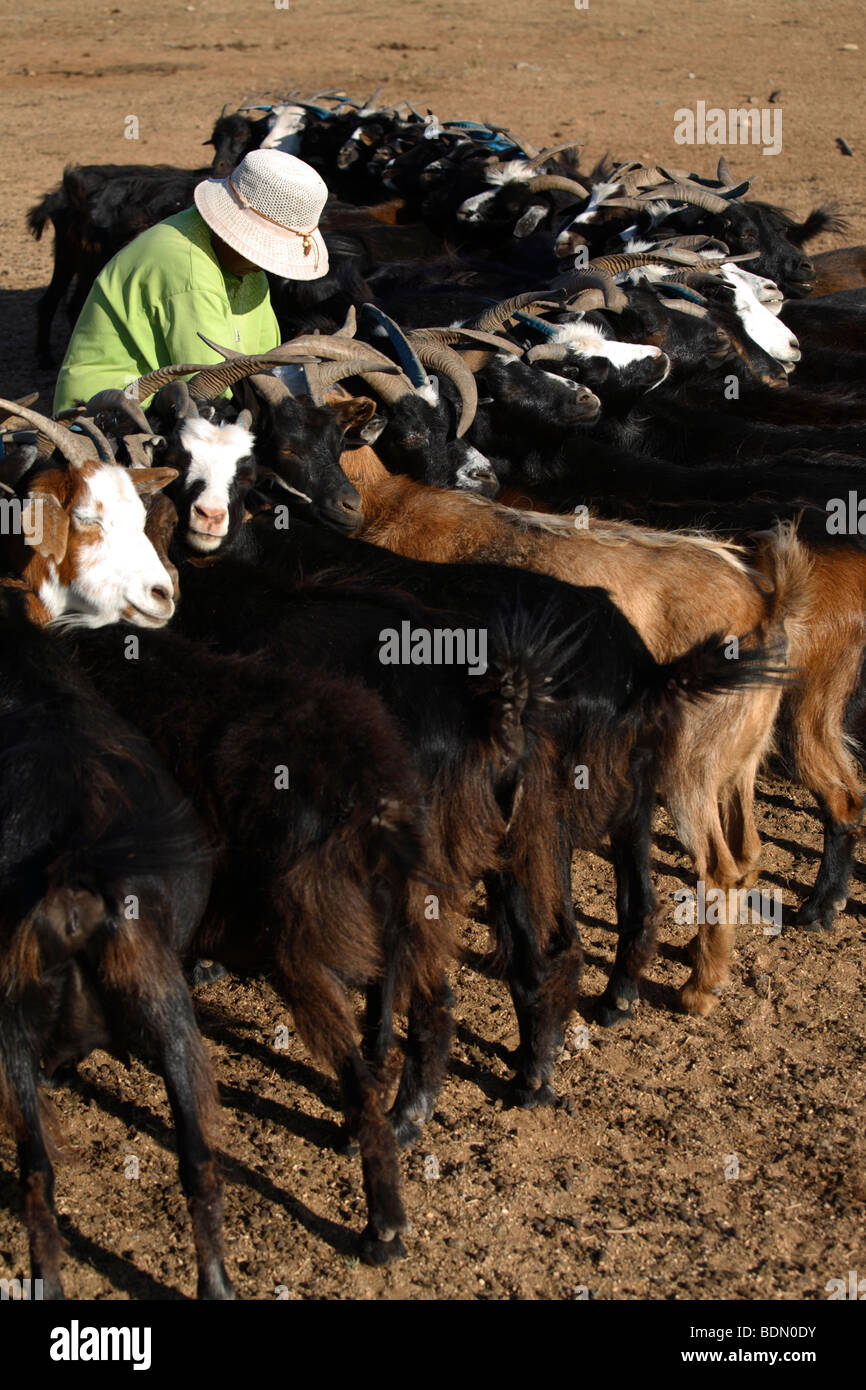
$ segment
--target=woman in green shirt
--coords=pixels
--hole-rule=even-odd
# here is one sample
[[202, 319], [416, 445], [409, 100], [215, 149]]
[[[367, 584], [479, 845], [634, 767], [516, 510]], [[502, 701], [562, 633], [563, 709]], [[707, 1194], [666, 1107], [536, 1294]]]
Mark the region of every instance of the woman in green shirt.
[[122, 250], [100, 271], [77, 322], [59, 375], [54, 398], [55, 413], [87, 400], [102, 388], [123, 386], [158, 367], [178, 362], [203, 363], [221, 359], [201, 342], [198, 333], [245, 353], [267, 352], [280, 342], [280, 332], [271, 304], [265, 270], [289, 279], [310, 280], [328, 273], [328, 255], [318, 224], [328, 189], [318, 174], [303, 161], [274, 149], [251, 152], [226, 179], [208, 179], [194, 190], [195, 205], [146, 230]]

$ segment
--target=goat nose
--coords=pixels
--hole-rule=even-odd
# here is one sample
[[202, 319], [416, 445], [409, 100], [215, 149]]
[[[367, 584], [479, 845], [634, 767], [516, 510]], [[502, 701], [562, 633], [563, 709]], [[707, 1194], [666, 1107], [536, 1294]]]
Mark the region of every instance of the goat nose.
[[168, 588], [162, 585], [152, 586], [150, 592], [153, 598], [162, 603], [169, 603], [172, 599], [172, 595]]
[[342, 495], [338, 501], [339, 507], [344, 511], [352, 515], [361, 515], [361, 498], [357, 495]]
[[224, 521], [226, 516], [226, 512], [224, 508], [209, 508], [194, 503], [193, 510], [203, 520], [215, 523], [220, 523]]

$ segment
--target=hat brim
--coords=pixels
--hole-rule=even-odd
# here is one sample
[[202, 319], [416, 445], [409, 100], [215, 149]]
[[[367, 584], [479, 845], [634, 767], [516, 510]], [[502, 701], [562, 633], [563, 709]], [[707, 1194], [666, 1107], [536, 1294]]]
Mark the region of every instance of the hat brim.
[[312, 232], [307, 240], [308, 252], [304, 253], [304, 238], [295, 232], [281, 227], [240, 204], [229, 189], [227, 179], [207, 179], [195, 187], [194, 196], [196, 207], [209, 227], [232, 248], [261, 269], [284, 278], [302, 281], [320, 278], [327, 274], [329, 266], [327, 248], [319, 229]]

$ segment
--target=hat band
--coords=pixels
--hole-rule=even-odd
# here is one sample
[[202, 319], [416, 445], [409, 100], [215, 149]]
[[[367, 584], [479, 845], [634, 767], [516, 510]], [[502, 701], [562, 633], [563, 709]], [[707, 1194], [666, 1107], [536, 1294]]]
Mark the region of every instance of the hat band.
[[318, 224], [307, 231], [292, 228], [270, 217], [251, 204], [240, 192], [234, 184], [230, 175], [226, 183], [243, 208], [249, 210], [280, 229], [302, 238], [304, 257], [308, 256], [312, 249], [315, 253], [315, 268], [318, 269], [319, 259], [319, 250], [318, 245], [314, 238], [314, 234], [318, 229]]

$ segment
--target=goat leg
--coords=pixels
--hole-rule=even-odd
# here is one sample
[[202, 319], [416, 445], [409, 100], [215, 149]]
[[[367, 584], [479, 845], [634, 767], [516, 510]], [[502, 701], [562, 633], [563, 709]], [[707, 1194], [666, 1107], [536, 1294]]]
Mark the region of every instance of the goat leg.
[[607, 986], [599, 1002], [597, 1016], [601, 1025], [610, 1026], [622, 1019], [633, 1017], [633, 1006], [639, 997], [639, 981], [644, 969], [656, 952], [657, 903], [649, 869], [651, 820], [655, 799], [654, 760], [632, 760], [633, 805], [627, 817], [611, 834], [611, 849], [615, 876], [618, 941], [615, 960]]
[[824, 830], [823, 852], [817, 877], [811, 893], [797, 909], [795, 921], [798, 925], [812, 931], [833, 929], [836, 911], [844, 908], [847, 901], [854, 851], [857, 835], [857, 822], [837, 821], [821, 797], [816, 797], [820, 807]]
[[117, 989], [122, 998], [123, 1017], [134, 1038], [137, 1029], [148, 1040], [163, 1078], [175, 1125], [180, 1178], [192, 1222], [198, 1269], [197, 1297], [205, 1301], [230, 1300], [236, 1296], [223, 1261], [223, 1187], [218, 1162], [206, 1134], [207, 1119], [216, 1106], [213, 1079], [179, 960], [167, 950], [160, 951], [151, 941], [152, 968], [138, 974], [134, 988], [129, 987], [131, 980], [116, 937], [107, 946], [103, 963], [106, 987]]
[[62, 1247], [54, 1203], [54, 1176], [44, 1136], [40, 1103], [38, 1061], [26, 1041], [20, 1021], [12, 1009], [0, 1009], [0, 1074], [0, 1083], [5, 1080], [17, 1142], [17, 1148], [25, 1224], [28, 1232], [32, 1279], [42, 1281], [41, 1297], [45, 1300], [61, 1300], [65, 1297], [60, 1275]]
[[486, 876], [490, 924], [495, 934], [503, 957], [518, 1024], [520, 1042], [515, 1059], [516, 1073], [510, 1087], [513, 1104], [525, 1108], [554, 1103], [556, 1098], [550, 1082], [556, 1055], [563, 1043], [565, 1021], [576, 1003], [576, 984], [582, 958], [578, 941], [574, 941], [548, 954], [538, 941], [532, 923], [526, 887], [507, 873]]
[[444, 973], [439, 987], [431, 997], [417, 990], [410, 1001], [405, 1058], [397, 1094], [389, 1116], [399, 1145], [405, 1149], [421, 1137], [421, 1126], [429, 1120], [446, 1072], [454, 1029], [452, 1010], [454, 997]]
[[406, 1254], [400, 1235], [409, 1229], [399, 1192], [399, 1165], [394, 1134], [385, 1116], [375, 1079], [357, 1049], [353, 1048], [338, 1071], [348, 1132], [357, 1141], [361, 1154], [364, 1188], [368, 1211], [368, 1223], [360, 1238], [360, 1253], [365, 1263], [380, 1266], [390, 1263]]

